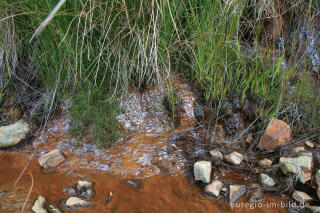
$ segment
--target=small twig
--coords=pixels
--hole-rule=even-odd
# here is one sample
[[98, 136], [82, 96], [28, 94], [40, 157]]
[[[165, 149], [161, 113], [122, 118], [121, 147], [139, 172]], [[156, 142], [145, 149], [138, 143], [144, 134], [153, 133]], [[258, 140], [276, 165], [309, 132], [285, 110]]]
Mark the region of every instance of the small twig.
[[31, 188], [30, 186], [29, 192], [25, 200], [23, 205], [22, 210], [21, 212], [24, 213], [24, 210], [28, 200], [33, 188], [34, 182], [34, 181], [33, 177], [30, 171], [29, 174], [31, 178], [32, 183], [31, 181]]

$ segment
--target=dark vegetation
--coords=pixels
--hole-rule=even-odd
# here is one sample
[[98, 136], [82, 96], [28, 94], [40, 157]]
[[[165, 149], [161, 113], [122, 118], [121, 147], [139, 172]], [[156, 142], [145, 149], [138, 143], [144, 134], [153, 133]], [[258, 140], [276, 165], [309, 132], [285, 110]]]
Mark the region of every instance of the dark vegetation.
[[[319, 66], [318, 55], [320, 23], [319, 18], [320, 6], [318, 1], [308, 0], [277, 0], [273, 1], [251, 0], [223, 1], [192, 0], [184, 1], [171, 0], [165, 1], [141, 1], [135, 0], [112, 1], [91, 0], [67, 1], [43, 31], [29, 43], [30, 38], [58, 1], [4, 0], [0, 2], [0, 85], [1, 125], [17, 118], [25, 117], [29, 119], [37, 126], [43, 126], [50, 116], [54, 115], [60, 103], [66, 98], [72, 98], [71, 114], [73, 118], [72, 133], [80, 137], [87, 126], [91, 127], [93, 140], [101, 144], [109, 144], [119, 136], [116, 115], [119, 110], [116, 97], [134, 86], [141, 90], [154, 84], [163, 73], [168, 77], [173, 70], [184, 73], [201, 94], [201, 102], [210, 109], [210, 119], [215, 122], [223, 120], [230, 111], [228, 107], [235, 97], [243, 102], [249, 99], [250, 109], [248, 119], [252, 123], [257, 117], [260, 131], [265, 125], [265, 121], [274, 116], [281, 118], [288, 117], [295, 135], [315, 132], [320, 125]], [[173, 118], [178, 102], [170, 85], [165, 102]]]

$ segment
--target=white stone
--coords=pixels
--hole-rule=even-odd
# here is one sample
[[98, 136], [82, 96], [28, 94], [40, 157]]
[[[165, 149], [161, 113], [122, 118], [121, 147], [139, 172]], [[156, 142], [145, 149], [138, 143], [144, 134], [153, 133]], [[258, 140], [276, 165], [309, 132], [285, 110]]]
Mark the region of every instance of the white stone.
[[77, 197], [70, 197], [66, 202], [66, 206], [70, 208], [81, 207], [85, 207], [91, 205], [91, 203], [87, 201], [81, 199]]
[[88, 181], [84, 180], [83, 181], [79, 180], [77, 184], [77, 187], [78, 191], [82, 190], [83, 188], [87, 189], [91, 189], [93, 186], [93, 182]]
[[209, 183], [210, 181], [212, 166], [211, 162], [209, 161], [197, 161], [194, 165], [194, 174], [195, 180], [200, 180], [206, 183]]
[[48, 212], [45, 207], [46, 203], [46, 201], [45, 197], [41, 196], [38, 196], [38, 198], [35, 202], [32, 208], [32, 211], [35, 213], [46, 213]]
[[219, 150], [215, 149], [210, 151], [211, 156], [215, 157], [220, 160], [223, 160], [223, 156], [221, 152]]
[[12, 146], [18, 144], [21, 140], [25, 139], [27, 135], [30, 130], [29, 124], [25, 122], [21, 121], [17, 121], [19, 122], [6, 126], [1, 126], [0, 129], [0, 148], [3, 148]]
[[260, 176], [260, 180], [262, 184], [266, 185], [271, 187], [275, 185], [275, 181], [269, 176], [267, 174], [261, 173]]
[[223, 186], [223, 183], [222, 182], [218, 180], [214, 180], [214, 181], [205, 187], [205, 192], [212, 194], [217, 197], [218, 197]]
[[237, 165], [242, 164], [240, 163], [244, 160], [244, 156], [241, 154], [237, 152], [233, 152], [229, 154], [224, 157], [226, 161], [234, 164]]
[[312, 200], [312, 198], [307, 194], [301, 191], [294, 191], [292, 194], [292, 198], [302, 204], [303, 203], [305, 203]]

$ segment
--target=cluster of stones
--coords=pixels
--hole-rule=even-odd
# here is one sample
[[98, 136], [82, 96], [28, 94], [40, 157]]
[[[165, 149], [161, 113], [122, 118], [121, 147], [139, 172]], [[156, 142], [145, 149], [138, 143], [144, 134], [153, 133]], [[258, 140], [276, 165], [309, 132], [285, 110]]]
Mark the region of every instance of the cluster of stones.
[[[71, 209], [87, 207], [95, 204], [87, 200], [92, 199], [94, 195], [93, 186], [94, 185], [92, 182], [84, 180], [80, 180], [76, 185], [68, 187], [63, 187], [63, 192], [68, 194], [69, 198], [65, 201], [63, 203], [66, 208], [67, 209]], [[51, 204], [48, 204], [48, 203], [45, 197], [41, 196], [39, 196], [37, 200], [35, 202], [31, 210], [35, 213], [64, 213], [58, 205]]]
[[[267, 174], [262, 172], [259, 173], [259, 180], [260, 184], [255, 183], [248, 186], [226, 183], [226, 181], [219, 180], [219, 177], [211, 178], [212, 170], [212, 162], [208, 161], [197, 161], [194, 165], [194, 179], [197, 181], [201, 181], [207, 184], [204, 188], [205, 193], [213, 196], [217, 198], [224, 195], [228, 198], [229, 204], [234, 202], [248, 191], [253, 192], [248, 200], [252, 202], [262, 201], [263, 197], [263, 192], [260, 190], [261, 186], [273, 188], [278, 183], [274, 178]], [[301, 146], [296, 147], [291, 151], [295, 153], [296, 157], [280, 157], [278, 166], [284, 175], [296, 175], [299, 181], [303, 184], [312, 179], [313, 157], [311, 150], [314, 148], [314, 143], [307, 141], [304, 143], [305, 147]], [[282, 121], [274, 118], [270, 122], [265, 132], [259, 142], [258, 147], [262, 150], [272, 151], [275, 149], [284, 145], [291, 140], [291, 131], [289, 125]], [[224, 161], [233, 165], [234, 166], [239, 166], [245, 159], [245, 155], [235, 151], [224, 155], [217, 149], [209, 151], [212, 157], [217, 160]], [[292, 194], [292, 198], [301, 204], [312, 201], [312, 197], [305, 192], [294, 190]], [[261, 167], [267, 168], [272, 166], [274, 163], [271, 159], [263, 158], [256, 163]], [[320, 200], [320, 169], [315, 173], [315, 178], [317, 186], [317, 191], [318, 197]], [[320, 212], [320, 207], [314, 206], [309, 206], [309, 209], [314, 212]], [[253, 137], [249, 136], [246, 141], [251, 142]]]

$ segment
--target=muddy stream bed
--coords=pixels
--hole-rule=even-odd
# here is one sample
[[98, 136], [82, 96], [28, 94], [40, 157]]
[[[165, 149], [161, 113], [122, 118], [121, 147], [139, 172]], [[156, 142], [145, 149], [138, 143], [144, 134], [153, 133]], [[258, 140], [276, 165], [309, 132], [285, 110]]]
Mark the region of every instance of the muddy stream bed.
[[[51, 203], [59, 205], [66, 212], [182, 212], [287, 212], [286, 208], [271, 208], [266, 205], [271, 203], [278, 204], [286, 202], [284, 198], [279, 198], [266, 193], [264, 197], [257, 208], [232, 208], [225, 200], [217, 200], [204, 194], [200, 186], [193, 182], [187, 170], [191, 168], [181, 149], [171, 142], [176, 135], [194, 128], [195, 123], [194, 110], [196, 98], [190, 85], [180, 77], [173, 76], [173, 87], [181, 100], [182, 110], [180, 124], [177, 129], [172, 130], [169, 117], [162, 104], [164, 87], [159, 86], [148, 89], [142, 93], [138, 91], [132, 91], [119, 99], [121, 104], [125, 111], [117, 117], [125, 135], [109, 148], [101, 148], [89, 143], [84, 143], [80, 146], [76, 146], [76, 140], [68, 134], [69, 124], [69, 118], [65, 112], [49, 122], [47, 127], [43, 132], [35, 134], [32, 145], [21, 148], [16, 151], [0, 151], [0, 212], [20, 212], [31, 188], [31, 193], [25, 207], [25, 212], [31, 212], [31, 207], [39, 195], [43, 195]], [[93, 206], [69, 210], [65, 209], [62, 203], [69, 197], [62, 191], [62, 187], [72, 185], [84, 179], [94, 182], [95, 196], [89, 201], [94, 202]], [[58, 147], [68, 159], [53, 170], [43, 170], [36, 159], [49, 151]], [[251, 183], [246, 183], [247, 178], [240, 174], [232, 172], [225, 172], [223, 179], [233, 183], [249, 185]], [[36, 146], [37, 148], [33, 158], [18, 182], [15, 184], [33, 152]], [[140, 185], [136, 189], [125, 182], [129, 179], [133, 179]], [[248, 196], [243, 196], [235, 203], [248, 203]], [[113, 195], [112, 199], [106, 207], [106, 201], [111, 191]]]

